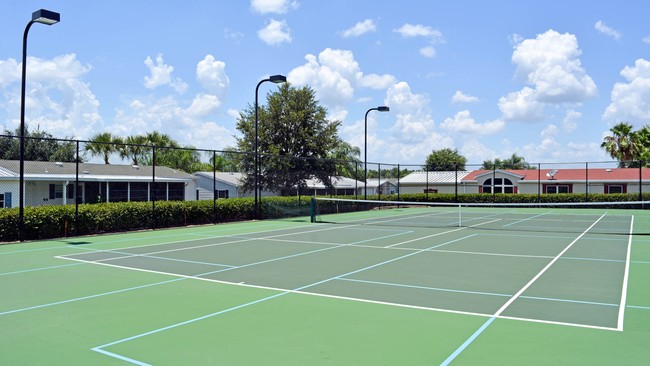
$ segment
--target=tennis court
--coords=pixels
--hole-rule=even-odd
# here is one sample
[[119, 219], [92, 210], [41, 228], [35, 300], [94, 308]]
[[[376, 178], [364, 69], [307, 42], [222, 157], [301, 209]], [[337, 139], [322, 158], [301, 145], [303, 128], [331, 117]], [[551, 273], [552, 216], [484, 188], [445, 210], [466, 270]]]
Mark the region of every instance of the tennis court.
[[481, 207], [464, 209], [400, 205], [320, 216], [315, 224], [307, 218], [250, 222], [48, 241], [0, 246], [0, 364], [176, 365], [181, 364], [365, 365], [584, 364], [646, 364], [650, 356], [650, 244], [648, 211], [627, 209], [507, 208]]

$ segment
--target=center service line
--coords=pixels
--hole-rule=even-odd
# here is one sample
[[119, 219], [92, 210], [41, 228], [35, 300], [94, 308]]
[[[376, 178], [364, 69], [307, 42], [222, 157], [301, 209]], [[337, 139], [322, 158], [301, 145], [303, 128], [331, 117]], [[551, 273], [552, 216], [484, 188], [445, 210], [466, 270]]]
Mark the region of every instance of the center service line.
[[445, 360], [441, 364], [441, 366], [447, 366], [459, 355], [499, 316], [518, 298], [558, 260], [565, 253], [607, 214], [606, 212], [593, 223], [557, 255], [535, 276], [515, 294], [500, 308], [476, 331], [459, 347]]

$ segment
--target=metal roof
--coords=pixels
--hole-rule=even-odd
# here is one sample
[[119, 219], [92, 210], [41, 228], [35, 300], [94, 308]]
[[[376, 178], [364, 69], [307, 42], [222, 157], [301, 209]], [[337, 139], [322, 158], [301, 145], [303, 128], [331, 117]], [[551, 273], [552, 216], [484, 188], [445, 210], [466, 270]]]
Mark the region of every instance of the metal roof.
[[[153, 166], [142, 166], [124, 165], [79, 163], [79, 180], [86, 180], [111, 181], [148, 181], [152, 179], [153, 171]], [[25, 178], [36, 180], [74, 180], [77, 172], [76, 163], [72, 162], [60, 162], [24, 161], [25, 174]], [[184, 172], [167, 167], [161, 166], [155, 166], [155, 173], [156, 180], [165, 181], [188, 181], [193, 179], [193, 176]], [[19, 161], [15, 160], [0, 160], [0, 177], [11, 177], [15, 178], [19, 176]]]
[[417, 171], [409, 174], [400, 180], [400, 184], [423, 184], [427, 183], [442, 184], [446, 183], [453, 184], [459, 182], [466, 176], [471, 173], [467, 171], [428, 171], [430, 172], [422, 171]]
[[244, 177], [244, 173], [234, 172], [215, 172], [217, 173], [209, 172], [197, 172], [193, 174], [196, 176], [201, 176], [209, 179], [213, 179], [213, 177], [218, 181], [234, 186], [239, 186]]

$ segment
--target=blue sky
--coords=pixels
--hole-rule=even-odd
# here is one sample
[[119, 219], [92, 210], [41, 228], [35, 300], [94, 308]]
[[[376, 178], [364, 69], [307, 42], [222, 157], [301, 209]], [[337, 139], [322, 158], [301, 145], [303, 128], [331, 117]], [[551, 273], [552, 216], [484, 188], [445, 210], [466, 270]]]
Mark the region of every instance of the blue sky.
[[[30, 30], [28, 44], [27, 122], [60, 137], [88, 138], [105, 130], [124, 137], [159, 130], [183, 144], [209, 149], [233, 146], [237, 113], [253, 102], [256, 82], [272, 74], [284, 74], [296, 86], [311, 85], [331, 119], [341, 120], [340, 137], [363, 150], [364, 114], [369, 108], [388, 104], [390, 113], [371, 112], [368, 127], [368, 161], [421, 165], [432, 150], [454, 147], [472, 163], [518, 154], [530, 162], [573, 162], [610, 160], [600, 147], [604, 135], [616, 122], [628, 121], [638, 128], [650, 122], [650, 26], [647, 21], [650, 5], [645, 1], [391, 1], [226, 0], [160, 1], [41, 1], [23, 0], [4, 3], [0, 17], [0, 128], [16, 129], [19, 122], [20, 67], [23, 31], [33, 11], [43, 8], [61, 13], [61, 22], [50, 27], [36, 23]], [[277, 86], [266, 82], [260, 89], [260, 100]]]

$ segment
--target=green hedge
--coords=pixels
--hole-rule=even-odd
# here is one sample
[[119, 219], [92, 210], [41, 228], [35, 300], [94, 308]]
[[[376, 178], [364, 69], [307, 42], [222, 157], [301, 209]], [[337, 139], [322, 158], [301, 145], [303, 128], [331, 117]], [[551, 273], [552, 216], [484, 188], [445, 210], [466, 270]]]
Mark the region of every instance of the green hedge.
[[[163, 201], [155, 202], [155, 211], [151, 202], [132, 202], [89, 204], [79, 205], [78, 220], [75, 225], [75, 205], [26, 207], [24, 211], [25, 217], [25, 240], [34, 240], [137, 230], [155, 228], [162, 228], [250, 220], [254, 218], [254, 198], [232, 198], [214, 201]], [[522, 194], [459, 194], [458, 202], [469, 203], [476, 202], [519, 203], [526, 202], [535, 203], [539, 201], [546, 203], [559, 202], [584, 202], [587, 196], [589, 201], [599, 202], [632, 201], [638, 200], [638, 194], [556, 194], [552, 195]], [[304, 216], [309, 216], [309, 197], [293, 197], [263, 197], [260, 206], [260, 219], [270, 219]], [[0, 209], [0, 242], [18, 241], [18, 208]], [[398, 197], [403, 201], [456, 202], [456, 196], [452, 194], [425, 194], [403, 194]], [[368, 196], [368, 199], [397, 200], [397, 195]], [[643, 200], [650, 200], [650, 193], [643, 193]]]

